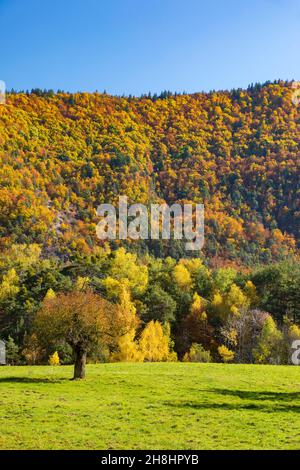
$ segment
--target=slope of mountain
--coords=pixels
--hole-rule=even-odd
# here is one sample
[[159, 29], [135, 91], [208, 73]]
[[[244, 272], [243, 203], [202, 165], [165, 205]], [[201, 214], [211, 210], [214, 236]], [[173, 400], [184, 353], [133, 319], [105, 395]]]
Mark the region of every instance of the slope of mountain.
[[[164, 94], [160, 97], [114, 97], [104, 94], [50, 92], [12, 93], [7, 96], [6, 104], [0, 107], [0, 241], [2, 248], [11, 243], [40, 242], [45, 253], [55, 253], [65, 257], [79, 253], [92, 253], [98, 242], [95, 233], [97, 221], [96, 208], [99, 203], [116, 201], [117, 195], [128, 195], [130, 201], [145, 203], [161, 201], [192, 201], [205, 203], [206, 225], [204, 256], [214, 263], [227, 261], [248, 264], [279, 259], [298, 252], [300, 228], [300, 122], [299, 107], [293, 102], [294, 84], [280, 81], [250, 87], [246, 90], [239, 90], [183, 95]], [[167, 245], [149, 242], [148, 247], [159, 256], [167, 255], [182, 256], [182, 247], [178, 242]]]

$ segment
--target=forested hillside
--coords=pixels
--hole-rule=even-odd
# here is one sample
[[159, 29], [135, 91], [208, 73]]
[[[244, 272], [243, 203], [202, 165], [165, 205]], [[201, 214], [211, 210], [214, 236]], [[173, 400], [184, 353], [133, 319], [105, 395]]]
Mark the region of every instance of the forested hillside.
[[[300, 141], [299, 108], [292, 100], [294, 89], [291, 83], [279, 83], [251, 86], [247, 91], [201, 93], [192, 95], [175, 95], [165, 92], [161, 96], [129, 97], [113, 97], [106, 94], [68, 93], [35, 90], [30, 93], [9, 93], [6, 104], [0, 107], [0, 335], [6, 342], [9, 364], [48, 362], [54, 364], [61, 360], [64, 364], [88, 354], [89, 360], [100, 361], [224, 361], [291, 364], [292, 341], [300, 338], [299, 317], [299, 224], [300, 216], [299, 185]], [[127, 195], [130, 202], [196, 202], [205, 204], [205, 246], [203, 252], [189, 254], [178, 241], [156, 241], [126, 242], [126, 247], [101, 242], [96, 236], [96, 208], [100, 203], [117, 202], [118, 195]]]
[[[39, 243], [45, 256], [57, 255], [66, 260], [78, 255], [90, 255], [99, 241], [96, 237], [95, 228], [97, 223], [96, 208], [99, 203], [115, 201], [119, 194], [128, 196], [131, 201], [146, 203], [164, 201], [169, 203], [193, 201], [205, 203], [206, 228], [203, 258], [214, 266], [227, 261], [233, 264], [253, 264], [281, 259], [298, 251], [300, 220], [299, 177], [300, 171], [300, 134], [299, 107], [292, 103], [293, 83], [278, 82], [252, 86], [245, 90], [176, 95], [164, 92], [161, 96], [127, 97], [113, 97], [106, 94], [70, 93], [34, 90], [30, 93], [9, 93], [5, 105], [0, 106], [0, 239], [2, 250], [14, 243]], [[179, 243], [148, 242], [137, 249], [148, 249], [158, 257], [169, 255], [179, 258], [185, 255]]]

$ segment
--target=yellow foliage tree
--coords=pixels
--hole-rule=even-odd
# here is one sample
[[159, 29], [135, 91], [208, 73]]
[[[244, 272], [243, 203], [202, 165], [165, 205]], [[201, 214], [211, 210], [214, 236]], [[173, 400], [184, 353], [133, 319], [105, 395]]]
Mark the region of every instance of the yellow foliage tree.
[[236, 315], [238, 314], [241, 308], [245, 308], [249, 306], [249, 300], [247, 297], [239, 287], [234, 283], [233, 283], [230, 288], [225, 298], [225, 302], [227, 306], [228, 311]]
[[51, 288], [49, 288], [45, 296], [45, 299], [51, 299], [56, 297], [55, 291]]
[[75, 286], [75, 290], [78, 291], [83, 291], [88, 288], [90, 279], [88, 277], [84, 277], [78, 276], [76, 280]]
[[133, 328], [132, 330], [119, 338], [118, 345], [119, 351], [112, 354], [111, 359], [114, 362], [143, 362], [144, 356], [140, 349], [138, 344], [135, 340], [135, 331]]
[[206, 305], [206, 301], [197, 293], [194, 293], [193, 298], [193, 302], [191, 306], [191, 313], [201, 320], [205, 320], [207, 319], [207, 315], [205, 311], [204, 310]]
[[250, 304], [250, 300], [242, 290], [234, 283], [233, 283], [225, 294], [221, 295], [220, 292], [216, 292], [211, 303], [211, 307], [215, 314], [219, 316], [225, 320], [229, 315], [233, 315], [238, 316], [242, 308], [247, 308]]
[[131, 300], [131, 296], [128, 287], [128, 282], [118, 281], [112, 278], [106, 278], [106, 285], [112, 297], [113, 287], [115, 288], [115, 295], [124, 314], [127, 319], [128, 329], [124, 334], [120, 335], [117, 341], [118, 347], [118, 351], [111, 354], [111, 360], [115, 362], [119, 361], [128, 362], [142, 362], [144, 358], [135, 339], [136, 333], [136, 329], [139, 323], [136, 313], [136, 308], [134, 304]]
[[[126, 282], [131, 292], [137, 295], [143, 294], [147, 288], [148, 282], [148, 271], [147, 266], [142, 265], [137, 263], [137, 257], [135, 254], [127, 253], [124, 248], [117, 249], [114, 254], [114, 258], [112, 259], [109, 271], [109, 277], [124, 284]], [[112, 286], [112, 280], [109, 281], [110, 286]]]
[[173, 274], [174, 279], [176, 283], [181, 289], [188, 290], [192, 285], [192, 281], [190, 273], [186, 267], [182, 264], [177, 264], [174, 269]]
[[2, 281], [0, 285], [0, 301], [2, 301], [17, 294], [19, 291], [19, 285], [18, 287], [19, 278], [14, 268], [12, 268], [5, 274], [4, 275]]
[[142, 332], [139, 343], [139, 348], [144, 357], [144, 360], [152, 362], [167, 361], [169, 356], [169, 338], [164, 332], [162, 325], [157, 321], [150, 321], [146, 326]]
[[214, 313], [219, 316], [221, 317], [223, 315], [224, 311], [224, 301], [222, 295], [219, 293], [221, 292], [216, 292], [213, 297], [211, 304], [211, 307]]
[[51, 356], [50, 354], [49, 361], [49, 365], [54, 366], [60, 365], [60, 359], [57, 351], [55, 351]]
[[244, 292], [246, 296], [249, 300], [249, 302], [251, 306], [255, 306], [257, 305], [259, 300], [256, 288], [252, 281], [248, 280], [245, 285], [244, 290]]
[[278, 329], [276, 324], [273, 318], [269, 315], [266, 319], [263, 325], [259, 338], [257, 346], [253, 349], [253, 355], [256, 363], [264, 363], [279, 364], [281, 359], [282, 349], [282, 342], [283, 336], [282, 332]]
[[106, 290], [106, 292], [109, 298], [113, 300], [119, 300], [120, 296], [121, 296], [122, 290], [128, 286], [128, 281], [122, 280], [122, 281], [115, 279], [110, 276], [107, 276], [102, 282], [102, 283]]
[[225, 345], [222, 345], [218, 347], [218, 352], [221, 357], [223, 362], [228, 363], [226, 362], [231, 362], [234, 358], [235, 354], [232, 350], [228, 349]]
[[290, 326], [288, 332], [288, 336], [291, 341], [298, 340], [300, 339], [300, 327], [297, 325], [294, 324]]
[[39, 260], [41, 252], [41, 247], [36, 244], [28, 244], [30, 245], [22, 244], [13, 244], [7, 252], [1, 253], [0, 260], [0, 266], [6, 266], [8, 261], [8, 260], [13, 263], [19, 265], [22, 269], [26, 269], [30, 266], [34, 264]]

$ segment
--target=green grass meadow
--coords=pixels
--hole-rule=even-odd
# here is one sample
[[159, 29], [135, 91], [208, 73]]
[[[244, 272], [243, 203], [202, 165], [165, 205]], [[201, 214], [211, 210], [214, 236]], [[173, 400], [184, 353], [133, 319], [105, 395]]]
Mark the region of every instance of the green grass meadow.
[[0, 367], [0, 449], [300, 449], [300, 368], [289, 366], [234, 365], [216, 364], [168, 363], [118, 363], [112, 364], [91, 365], [87, 366], [87, 379], [83, 381], [71, 381], [72, 368], [68, 366]]

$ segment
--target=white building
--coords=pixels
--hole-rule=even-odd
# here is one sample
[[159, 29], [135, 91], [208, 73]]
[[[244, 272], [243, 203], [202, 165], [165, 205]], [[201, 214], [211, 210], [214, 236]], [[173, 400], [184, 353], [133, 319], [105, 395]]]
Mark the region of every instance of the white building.
[[1, 340], [0, 341], [0, 365], [5, 365], [6, 363], [6, 353], [5, 342]]

